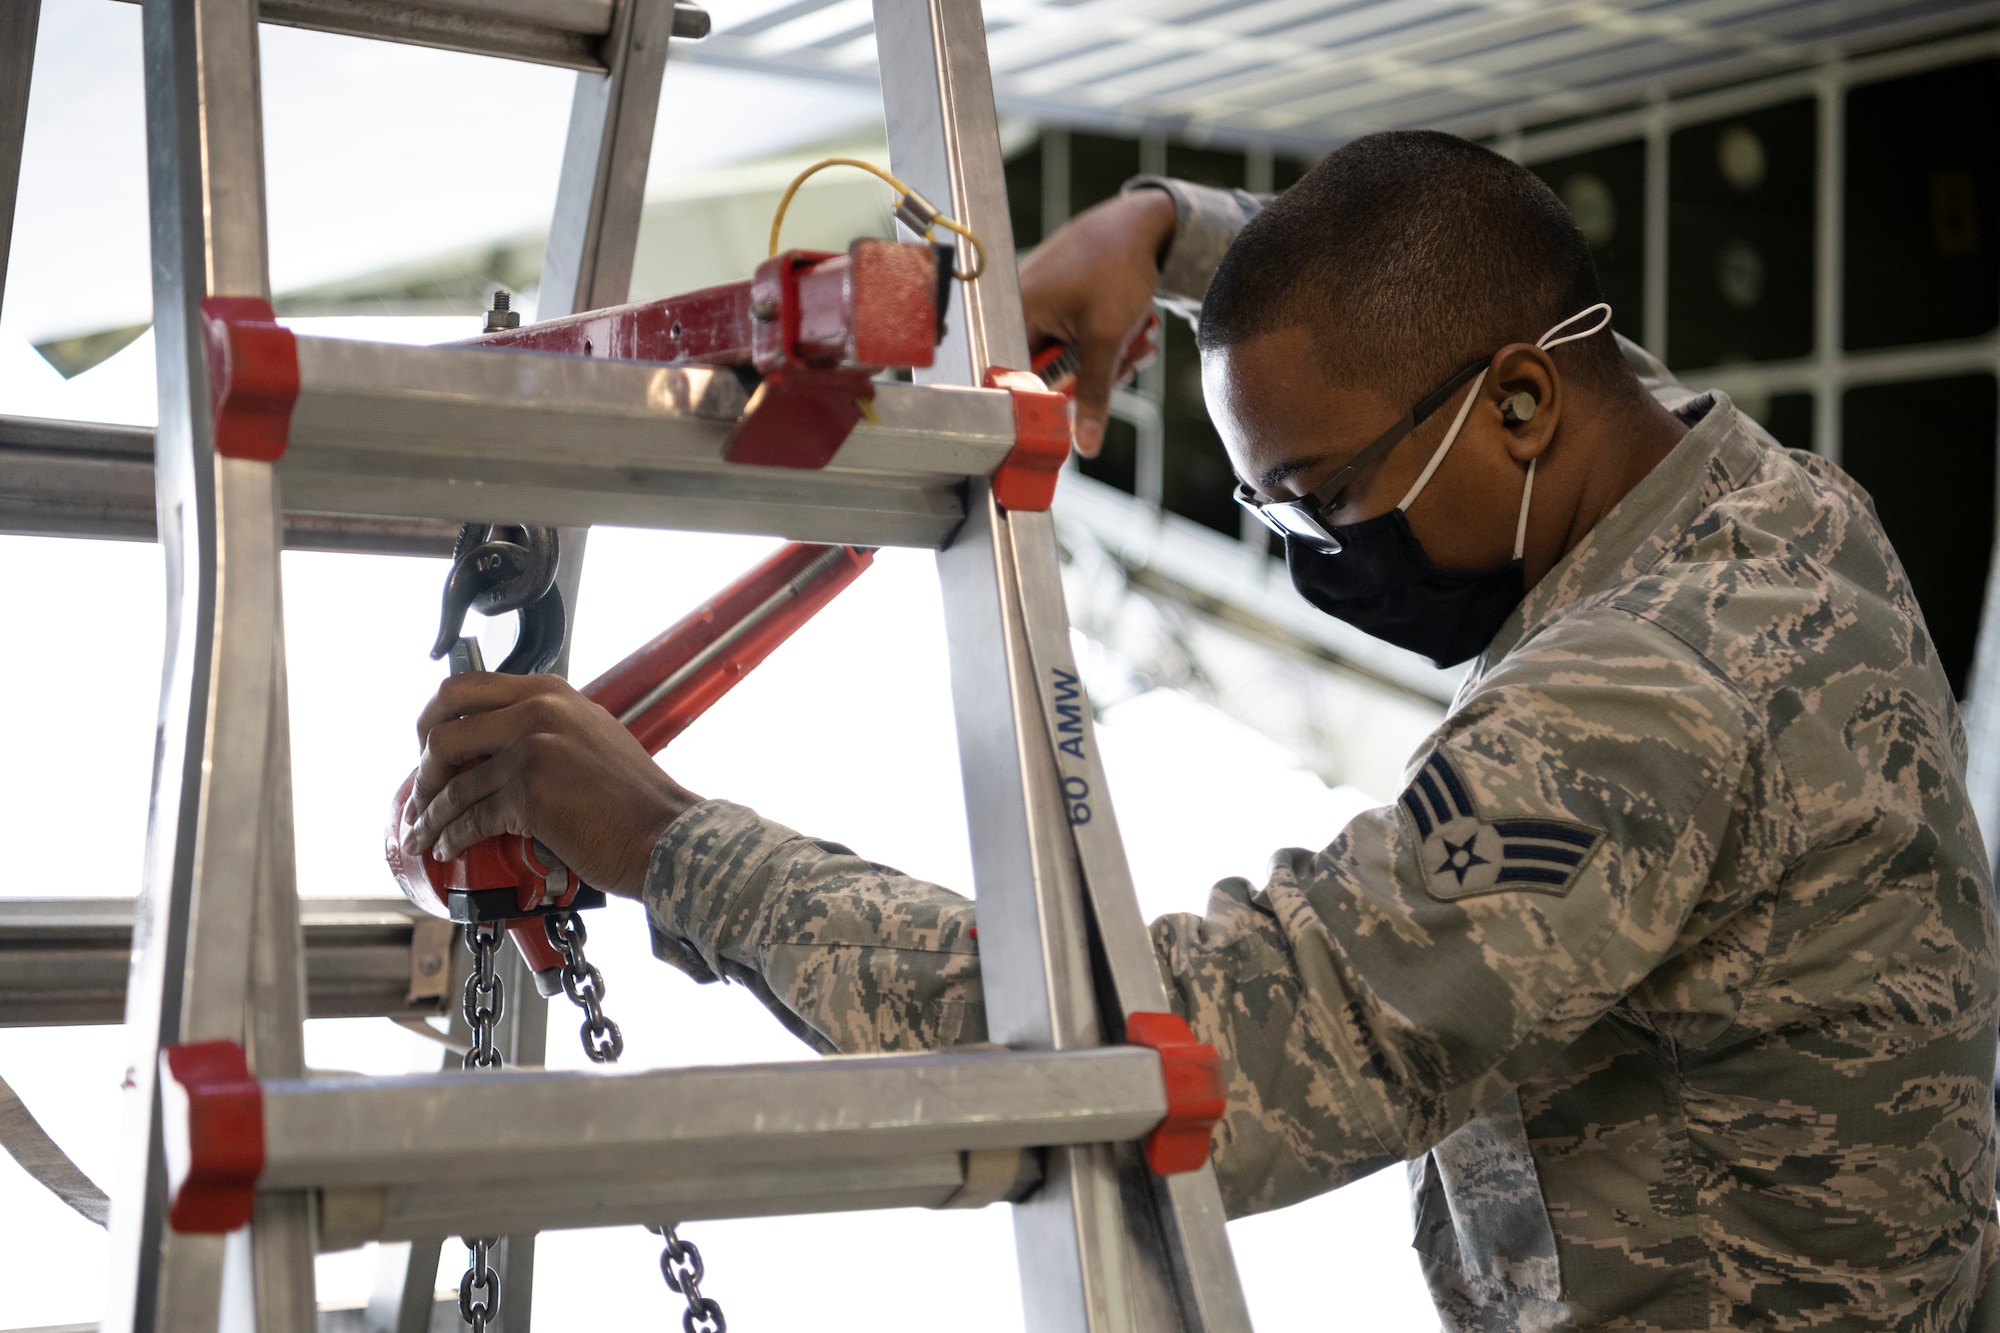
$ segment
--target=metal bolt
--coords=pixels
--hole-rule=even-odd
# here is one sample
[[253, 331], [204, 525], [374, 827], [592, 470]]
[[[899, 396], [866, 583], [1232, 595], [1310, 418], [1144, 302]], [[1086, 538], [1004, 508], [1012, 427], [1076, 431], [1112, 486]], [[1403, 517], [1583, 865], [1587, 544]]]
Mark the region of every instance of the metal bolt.
[[751, 307], [751, 314], [754, 320], [761, 322], [768, 322], [776, 318], [777, 312], [777, 307], [775, 302], [767, 298], [755, 301]]
[[419, 959], [418, 968], [423, 976], [433, 976], [443, 969], [444, 961], [442, 956], [436, 953], [426, 953]]
[[520, 313], [511, 309], [511, 295], [506, 289], [496, 289], [492, 297], [492, 308], [487, 312], [484, 332], [491, 333], [520, 327]]

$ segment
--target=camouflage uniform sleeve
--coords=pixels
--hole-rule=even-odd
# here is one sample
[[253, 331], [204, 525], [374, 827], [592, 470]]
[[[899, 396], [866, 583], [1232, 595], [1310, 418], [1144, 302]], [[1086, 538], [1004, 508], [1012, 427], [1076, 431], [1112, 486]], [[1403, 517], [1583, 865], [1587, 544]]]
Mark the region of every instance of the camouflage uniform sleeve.
[[1166, 191], [1174, 201], [1177, 214], [1176, 229], [1162, 267], [1155, 302], [1192, 323], [1197, 320], [1203, 297], [1215, 270], [1234, 238], [1263, 208], [1267, 198], [1242, 190], [1226, 190], [1153, 175], [1138, 175], [1124, 184], [1122, 192], [1151, 188]]
[[747, 985], [790, 1031], [825, 1054], [927, 1049], [987, 1040], [971, 900], [861, 858], [840, 844], [809, 839], [740, 805], [711, 800], [692, 809], [668, 829], [654, 849], [644, 892], [656, 955], [703, 981], [725, 978]]
[[[1747, 735], [1744, 707], [1696, 654], [1645, 620], [1608, 612], [1569, 618], [1508, 658], [1440, 731], [1399, 802], [1360, 816], [1323, 852], [1280, 851], [1261, 891], [1238, 879], [1216, 886], [1206, 914], [1163, 917], [1151, 930], [1172, 1004], [1221, 1054], [1230, 1094], [1214, 1157], [1232, 1215], [1283, 1206], [1431, 1148], [1561, 1051], [1664, 960], [1716, 926], [1702, 911], [1703, 887], [1738, 800]], [[777, 1015], [820, 1048], [852, 1052], [930, 1047], [985, 1039], [972, 902], [764, 820], [743, 807], [711, 801], [687, 813], [657, 844], [645, 893], [661, 956], [752, 984]]]

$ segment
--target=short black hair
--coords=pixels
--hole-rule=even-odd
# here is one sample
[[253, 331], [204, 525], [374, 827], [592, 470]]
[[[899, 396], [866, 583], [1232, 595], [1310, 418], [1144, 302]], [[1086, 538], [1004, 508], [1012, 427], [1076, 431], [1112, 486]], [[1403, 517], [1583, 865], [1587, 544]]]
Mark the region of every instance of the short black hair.
[[[1414, 402], [1467, 363], [1513, 342], [1533, 342], [1555, 323], [1603, 299], [1588, 244], [1558, 196], [1529, 170], [1477, 144], [1435, 131], [1396, 131], [1360, 137], [1328, 155], [1243, 229], [1218, 267], [1202, 305], [1197, 333], [1204, 352], [1297, 324], [1310, 327], [1329, 381], [1377, 388], [1399, 402]], [[1605, 392], [1638, 388], [1608, 329], [1555, 352], [1565, 371]]]

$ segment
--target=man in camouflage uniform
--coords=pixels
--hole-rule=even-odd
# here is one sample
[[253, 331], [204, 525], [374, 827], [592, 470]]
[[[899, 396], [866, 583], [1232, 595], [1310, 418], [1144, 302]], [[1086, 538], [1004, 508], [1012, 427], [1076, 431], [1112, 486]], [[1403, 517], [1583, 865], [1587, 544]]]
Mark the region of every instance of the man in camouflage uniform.
[[[1782, 449], [1720, 395], [1692, 395], [1635, 347], [1626, 351], [1666, 412], [1639, 404], [1577, 348], [1550, 355], [1524, 325], [1462, 399], [1460, 444], [1427, 428], [1329, 505], [1380, 514], [1430, 458], [1437, 515], [1492, 513], [1526, 566], [1526, 593], [1479, 655], [1448, 717], [1412, 762], [1400, 800], [1359, 816], [1322, 852], [1279, 851], [1262, 889], [1236, 879], [1215, 886], [1206, 915], [1161, 918], [1151, 932], [1174, 1006], [1221, 1054], [1231, 1094], [1213, 1158], [1232, 1214], [1281, 1207], [1400, 1160], [1412, 1164], [1417, 1250], [1449, 1329], [1965, 1329], [1996, 1250], [1993, 1074], [2000, 985], [1990, 879], [1963, 785], [1964, 732], [1907, 581], [1863, 493], [1831, 463]], [[985, 1039], [973, 902], [674, 784], [559, 681], [458, 677], [423, 714], [426, 754], [412, 845], [452, 852], [501, 829], [537, 834], [601, 886], [644, 897], [660, 955], [693, 974], [749, 984], [788, 1028], [825, 1052], [929, 1048]], [[1191, 313], [1229, 286], [1236, 330], [1202, 331], [1211, 406], [1257, 504], [1308, 494], [1416, 395], [1328, 398], [1298, 371], [1311, 349], [1289, 315], [1261, 324], [1289, 275], [1210, 277], [1262, 200], [1145, 179], [1050, 242], [1023, 274], [1032, 324], [1084, 351], [1080, 443], [1094, 449], [1119, 352], [1143, 315], [1105, 275], [1106, 237]], [[1424, 151], [1525, 192], [1524, 172], [1433, 145]], [[1352, 411], [1368, 423], [1289, 462], [1284, 448]], [[1230, 263], [1268, 255], [1291, 218], [1250, 229]], [[1471, 540], [1433, 519], [1421, 532], [1427, 551]], [[497, 757], [477, 786], [450, 775], [480, 754]], [[1540, 459], [1533, 522], [1513, 515]]]

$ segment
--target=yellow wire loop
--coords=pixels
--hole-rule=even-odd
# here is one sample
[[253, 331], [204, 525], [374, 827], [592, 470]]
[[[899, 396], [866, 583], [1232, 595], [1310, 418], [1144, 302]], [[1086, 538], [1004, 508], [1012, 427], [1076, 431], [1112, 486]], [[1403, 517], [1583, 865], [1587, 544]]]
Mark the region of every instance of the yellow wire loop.
[[[834, 166], [847, 166], [865, 171], [875, 176], [898, 193], [897, 206], [901, 206], [905, 198], [915, 193], [912, 188], [885, 170], [865, 160], [846, 157], [830, 157], [808, 166], [793, 179], [783, 193], [775, 211], [770, 233], [769, 254], [775, 256], [778, 252], [782, 224], [794, 196], [806, 180], [823, 169]], [[986, 262], [985, 243], [971, 230], [953, 219], [939, 214], [933, 227], [923, 233], [925, 240], [933, 240], [934, 226], [941, 226], [963, 237], [974, 251], [974, 266], [968, 271], [955, 271], [955, 275], [961, 282], [972, 282], [983, 273]]]

